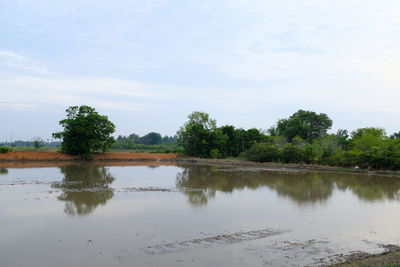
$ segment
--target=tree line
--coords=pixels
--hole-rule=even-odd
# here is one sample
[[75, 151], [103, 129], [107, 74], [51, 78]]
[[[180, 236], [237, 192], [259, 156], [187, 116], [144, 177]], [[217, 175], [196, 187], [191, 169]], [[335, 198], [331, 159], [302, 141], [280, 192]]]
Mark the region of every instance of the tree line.
[[183, 147], [186, 154], [196, 157], [212, 158], [241, 157], [251, 161], [264, 162], [297, 163], [329, 165], [333, 166], [399, 170], [400, 166], [400, 132], [388, 136], [384, 129], [371, 127], [357, 129], [350, 133], [343, 128], [332, 134], [326, 133], [332, 126], [333, 122], [325, 113], [318, 114], [311, 111], [299, 110], [288, 118], [279, 120], [276, 124], [265, 132], [255, 129], [246, 130], [229, 125], [217, 127], [215, 120], [210, 118], [208, 113], [194, 112], [188, 116], [188, 121], [178, 130], [178, 141]]
[[[217, 122], [204, 112], [194, 112], [188, 115], [188, 121], [177, 131], [177, 135], [172, 137], [166, 136], [162, 137], [159, 133], [151, 132], [143, 136], [132, 134], [128, 136], [118, 136], [116, 140], [112, 135], [115, 130], [115, 126], [106, 116], [98, 114], [96, 110], [88, 106], [72, 106], [67, 109], [67, 118], [59, 122], [64, 131], [53, 133], [53, 137], [61, 140], [61, 152], [86, 157], [95, 152], [105, 152], [113, 148], [131, 149], [138, 146], [151, 146], [156, 149], [158, 145], [173, 145], [174, 149], [166, 149], [171, 152], [182, 151], [185, 155], [204, 158], [216, 158], [239, 157], [252, 161], [263, 162], [298, 163], [378, 169], [400, 170], [400, 132], [388, 136], [384, 129], [371, 127], [357, 129], [351, 132], [341, 129], [334, 133], [328, 134], [328, 130], [332, 127], [333, 122], [325, 113], [318, 114], [312, 111], [299, 110], [288, 118], [278, 120], [274, 126], [265, 131], [253, 128], [247, 130], [230, 125], [217, 127]], [[183, 149], [176, 149], [177, 145]]]
[[133, 133], [128, 136], [123, 136], [119, 135], [116, 139], [116, 143], [112, 146], [115, 148], [126, 149], [133, 149], [139, 145], [153, 145], [172, 144], [176, 144], [177, 140], [177, 136], [161, 136], [161, 134], [156, 132], [150, 132], [143, 136], [139, 136], [138, 134]]

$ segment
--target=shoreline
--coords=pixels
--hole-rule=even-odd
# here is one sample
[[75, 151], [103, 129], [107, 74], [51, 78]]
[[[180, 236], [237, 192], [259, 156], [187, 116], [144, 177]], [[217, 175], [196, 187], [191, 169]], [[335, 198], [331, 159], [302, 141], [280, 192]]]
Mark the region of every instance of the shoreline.
[[376, 267], [384, 267], [391, 266], [395, 267], [400, 266], [400, 247], [396, 245], [383, 245], [381, 246], [387, 250], [383, 252], [375, 254], [371, 254], [362, 252], [358, 252], [347, 255], [344, 256], [344, 262], [331, 265], [327, 265], [327, 267], [357, 267], [361, 266]]
[[297, 164], [268, 162], [264, 163], [260, 163], [248, 161], [237, 159], [212, 159], [194, 158], [186, 157], [188, 158], [177, 157], [173, 162], [180, 163], [190, 163], [219, 166], [234, 167], [254, 168], [258, 170], [285, 171], [317, 172], [326, 172], [343, 173], [360, 174], [373, 175], [396, 176], [400, 176], [400, 171], [378, 170], [355, 169], [331, 166], [310, 164]]
[[129, 166], [144, 165], [170, 165], [182, 163], [185, 164], [199, 164], [232, 167], [255, 168], [259, 170], [284, 171], [319, 172], [330, 172], [373, 175], [396, 176], [400, 176], [400, 171], [356, 169], [313, 164], [285, 163], [266, 162], [264, 163], [253, 162], [239, 159], [208, 159], [183, 156], [176, 153], [141, 153], [119, 152], [94, 153], [92, 158], [87, 160], [82, 159], [78, 156], [73, 156], [57, 152], [9, 152], [0, 155], [0, 167], [9, 167], [18, 166], [19, 168], [28, 167], [42, 167], [62, 165], [83, 162], [90, 162], [97, 165], [104, 165], [104, 163], [114, 166], [131, 165]]

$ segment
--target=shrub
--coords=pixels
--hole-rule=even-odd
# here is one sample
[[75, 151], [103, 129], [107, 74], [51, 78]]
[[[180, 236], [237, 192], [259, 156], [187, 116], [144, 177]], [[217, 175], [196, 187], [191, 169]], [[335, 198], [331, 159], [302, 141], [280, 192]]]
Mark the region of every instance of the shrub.
[[268, 145], [264, 143], [257, 143], [252, 146], [249, 150], [245, 152], [245, 158], [250, 161], [261, 162], [266, 162], [277, 161], [279, 157], [279, 150], [276, 146], [270, 145]]
[[279, 154], [280, 161], [284, 163], [298, 163], [302, 161], [302, 151], [296, 146], [290, 143], [287, 143], [281, 150]]
[[307, 144], [302, 151], [302, 156], [305, 163], [310, 164], [310, 163], [314, 164], [321, 163], [323, 154], [323, 150], [321, 146], [316, 144]]
[[12, 148], [7, 146], [0, 146], [0, 153], [3, 153], [12, 152]]
[[221, 153], [218, 149], [212, 149], [210, 153], [210, 157], [216, 159], [224, 158], [223, 157]]

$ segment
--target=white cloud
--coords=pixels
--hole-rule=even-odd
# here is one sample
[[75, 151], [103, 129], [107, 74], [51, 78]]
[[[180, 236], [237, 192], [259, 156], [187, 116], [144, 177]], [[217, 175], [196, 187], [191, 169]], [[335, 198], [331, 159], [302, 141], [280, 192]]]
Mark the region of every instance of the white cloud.
[[29, 58], [9, 51], [1, 50], [0, 51], [0, 70], [2, 73], [7, 72], [15, 72], [15, 71], [19, 72], [24, 71], [37, 74], [47, 74], [48, 70], [41, 64]]
[[123, 111], [137, 111], [152, 107], [152, 105], [143, 103], [142, 102], [151, 98], [161, 97], [161, 95], [151, 92], [151, 88], [147, 86], [133, 82], [123, 80], [107, 78], [65, 78], [47, 77], [21, 76], [16, 75], [7, 77], [0, 78], [0, 106], [20, 110], [31, 110], [36, 108], [52, 106], [87, 105], [91, 105], [100, 108]]

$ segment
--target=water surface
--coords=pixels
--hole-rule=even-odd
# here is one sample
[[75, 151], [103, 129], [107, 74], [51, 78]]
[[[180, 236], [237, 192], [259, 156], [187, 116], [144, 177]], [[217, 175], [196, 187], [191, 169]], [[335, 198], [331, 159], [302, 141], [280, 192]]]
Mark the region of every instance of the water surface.
[[400, 178], [392, 177], [330, 173], [287, 172], [199, 165], [158, 166], [96, 166], [89, 163], [56, 167], [36, 168], [0, 168], [0, 266], [290, 266], [319, 265], [339, 260], [341, 253], [347, 254], [353, 251], [382, 252], [381, 244], [400, 244]]

